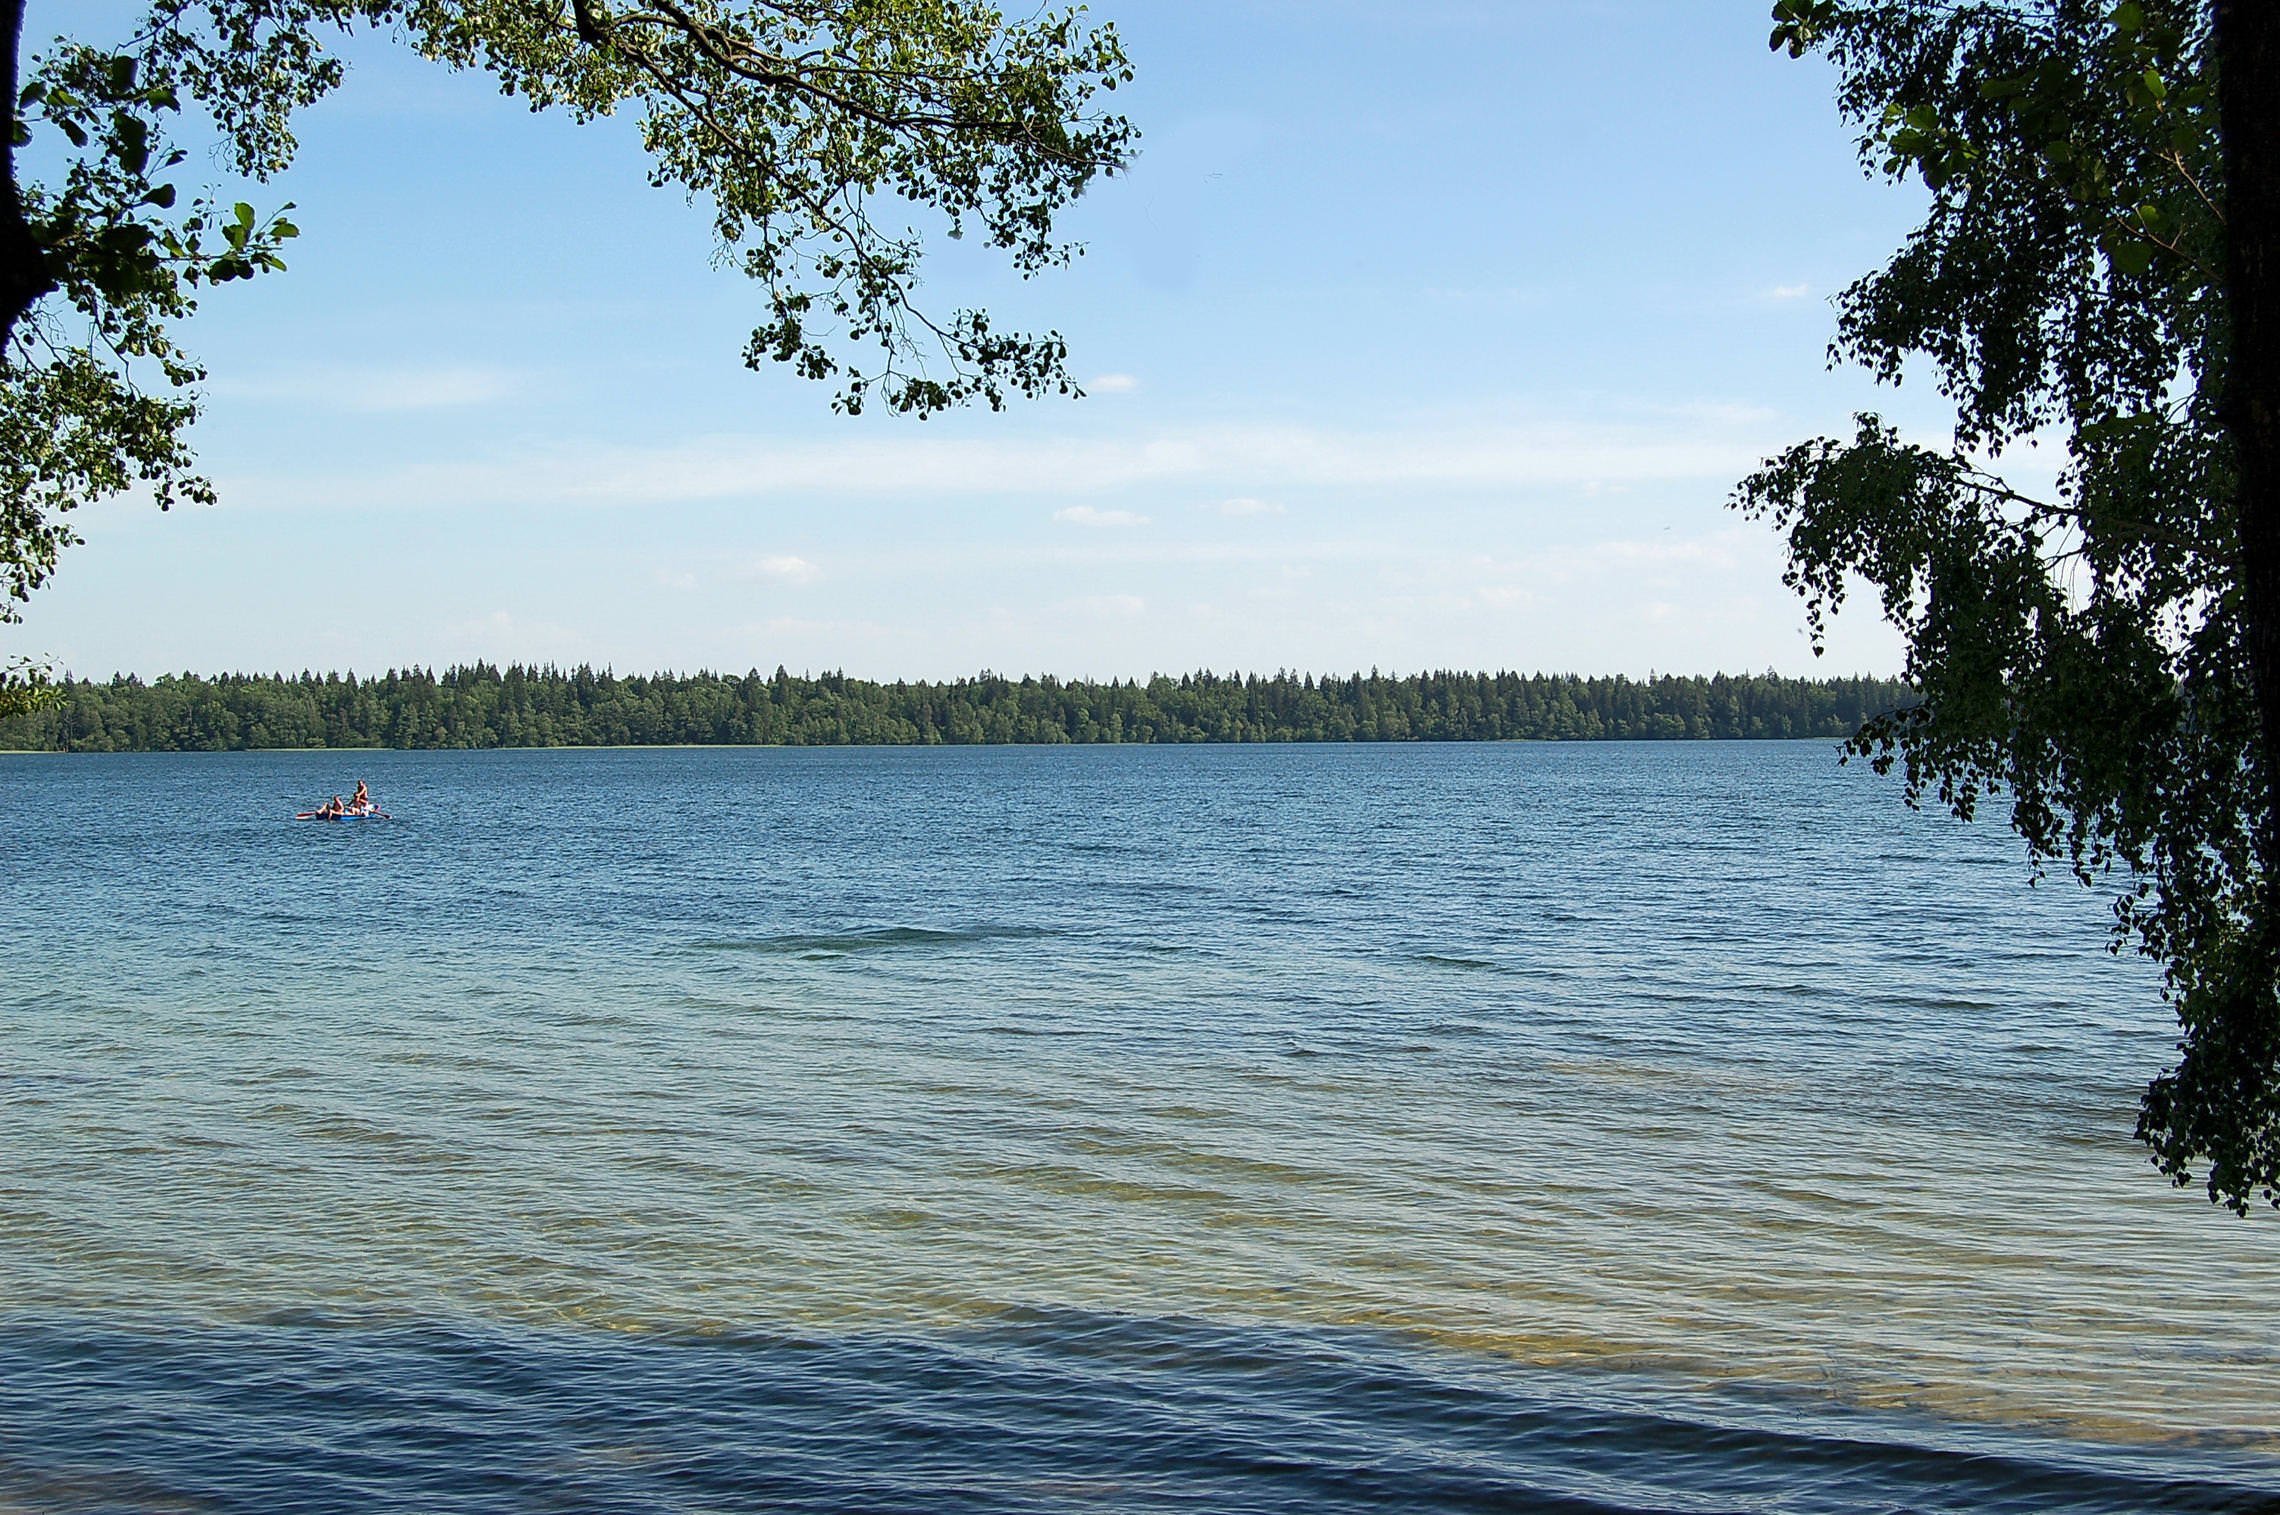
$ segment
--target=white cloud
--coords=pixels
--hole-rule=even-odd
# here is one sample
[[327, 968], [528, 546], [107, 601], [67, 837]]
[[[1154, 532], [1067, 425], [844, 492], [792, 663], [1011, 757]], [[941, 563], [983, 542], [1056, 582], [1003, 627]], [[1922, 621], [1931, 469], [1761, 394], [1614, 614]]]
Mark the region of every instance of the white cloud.
[[1219, 514], [1230, 517], [1241, 517], [1285, 514], [1285, 507], [1279, 503], [1248, 496], [1239, 496], [1221, 500], [1211, 507]]
[[1503, 306], [1533, 306], [1545, 304], [1555, 297], [1552, 291], [1542, 286], [1481, 284], [1477, 285], [1428, 285], [1418, 291], [1420, 298], [1438, 302]]
[[1494, 582], [1540, 588], [1546, 585], [1615, 579], [1632, 586], [1668, 587], [1705, 573], [1727, 573], [1736, 570], [1765, 547], [1765, 534], [1751, 527], [1728, 525], [1706, 534], [1682, 537], [1668, 532], [1653, 538], [1613, 538], [1548, 547], [1501, 557], [1486, 553], [1472, 555], [1471, 566]]
[[875, 621], [856, 619], [809, 618], [780, 616], [771, 618], [756, 627], [738, 628], [744, 632], [758, 631], [773, 635], [798, 634], [822, 634], [828, 636], [855, 635], [867, 638], [888, 636], [892, 629]]
[[1729, 400], [1701, 400], [1653, 408], [1646, 413], [1661, 419], [1661, 424], [1677, 423], [1737, 430], [1744, 430], [1784, 421], [1783, 413], [1771, 405]]
[[1504, 609], [1533, 606], [1539, 597], [1529, 590], [1513, 584], [1492, 584], [1482, 588], [1477, 592], [1479, 600], [1484, 604], [1494, 608]]
[[737, 570], [736, 577], [748, 580], [770, 580], [790, 584], [809, 584], [821, 576], [821, 569], [809, 560], [793, 555], [767, 555], [753, 559]]
[[1772, 286], [1766, 293], [1766, 298], [1777, 301], [1790, 301], [1805, 298], [1811, 293], [1810, 285], [1802, 282]]
[[1141, 386], [1138, 377], [1125, 373], [1106, 373], [1090, 379], [1082, 386], [1089, 394], [1118, 394], [1136, 392]]
[[588, 654], [586, 639], [575, 630], [556, 623], [517, 616], [502, 608], [485, 614], [447, 626], [444, 633], [451, 657], [468, 660], [486, 660], [499, 663], [562, 660]]
[[1054, 520], [1068, 523], [1101, 528], [1123, 528], [1149, 524], [1150, 517], [1129, 511], [1118, 509], [1101, 509], [1087, 505], [1064, 507], [1052, 513]]
[[[616, 506], [797, 497], [1008, 498], [1094, 494], [1172, 483], [1258, 500], [1303, 489], [1611, 490], [1648, 483], [1701, 482], [1722, 490], [1785, 440], [1777, 423], [1721, 406], [1703, 412], [1667, 411], [1618, 420], [1538, 418], [1373, 429], [1287, 424], [1212, 425], [1129, 436], [1058, 440], [862, 435], [818, 441], [782, 441], [739, 435], [701, 437], [662, 447], [559, 446], [344, 475], [223, 479], [225, 496], [235, 504], [381, 506], [413, 501], [449, 506], [582, 503]], [[1139, 524], [1098, 509], [1059, 518], [1093, 524]]]

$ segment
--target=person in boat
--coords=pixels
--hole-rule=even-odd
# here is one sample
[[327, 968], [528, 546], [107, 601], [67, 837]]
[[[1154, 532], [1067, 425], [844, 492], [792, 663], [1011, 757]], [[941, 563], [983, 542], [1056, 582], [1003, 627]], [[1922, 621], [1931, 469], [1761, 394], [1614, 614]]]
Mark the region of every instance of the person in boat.
[[356, 781], [354, 794], [349, 803], [349, 813], [360, 815], [370, 814], [375, 808], [369, 794], [366, 782], [360, 779]]
[[317, 813], [319, 818], [330, 819], [337, 819], [345, 813], [343, 798], [336, 793]]

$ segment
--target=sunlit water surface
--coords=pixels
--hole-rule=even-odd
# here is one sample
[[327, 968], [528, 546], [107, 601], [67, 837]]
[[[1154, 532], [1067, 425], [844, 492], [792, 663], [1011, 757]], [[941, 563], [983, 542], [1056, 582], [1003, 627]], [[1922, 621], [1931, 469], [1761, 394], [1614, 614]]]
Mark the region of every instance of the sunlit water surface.
[[[2063, 881], [2032, 888], [2008, 833], [1919, 815], [1824, 744], [590, 752], [0, 759], [0, 1510], [1768, 1510], [2280, 1509], [2280, 1225], [2235, 1219], [2158, 1182], [2129, 1138], [2135, 1096], [2175, 1036], [2147, 966], [2106, 956], [2099, 899]], [[361, 776], [398, 818], [336, 827], [286, 818]]]

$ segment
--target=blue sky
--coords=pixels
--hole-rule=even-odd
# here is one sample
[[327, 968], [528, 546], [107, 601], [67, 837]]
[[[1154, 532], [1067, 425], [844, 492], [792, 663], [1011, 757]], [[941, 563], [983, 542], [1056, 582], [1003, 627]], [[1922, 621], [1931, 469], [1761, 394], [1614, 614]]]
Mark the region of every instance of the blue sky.
[[[1118, 100], [1146, 135], [1134, 170], [1093, 190], [1066, 225], [1091, 251], [1071, 269], [1022, 286], [965, 244], [939, 250], [931, 298], [1063, 330], [1093, 397], [931, 420], [832, 414], [827, 390], [738, 361], [759, 302], [741, 278], [714, 268], [706, 213], [648, 185], [628, 121], [577, 129], [373, 38], [350, 44], [347, 87], [304, 117], [300, 166], [252, 200], [297, 202], [291, 272], [213, 296], [190, 336], [213, 375], [197, 443], [224, 503], [162, 515], [129, 499], [81, 513], [82, 545], [0, 645], [80, 672], [378, 667], [476, 658], [942, 677], [983, 669], [1104, 676], [1190, 668], [1894, 671], [1900, 646], [1867, 606], [1848, 613], [1816, 664], [1769, 531], [1722, 508], [1732, 482], [1776, 446], [1834, 429], [1867, 404], [1932, 437], [1947, 420], [1928, 384], [1887, 391], [1824, 367], [1833, 292], [1889, 255], [1918, 206], [1911, 192], [1862, 179], [1823, 67], [1768, 53], [1765, 0], [1224, 0], [1106, 0], [1142, 75]], [[117, 9], [81, 0], [31, 0], [28, 39]]]

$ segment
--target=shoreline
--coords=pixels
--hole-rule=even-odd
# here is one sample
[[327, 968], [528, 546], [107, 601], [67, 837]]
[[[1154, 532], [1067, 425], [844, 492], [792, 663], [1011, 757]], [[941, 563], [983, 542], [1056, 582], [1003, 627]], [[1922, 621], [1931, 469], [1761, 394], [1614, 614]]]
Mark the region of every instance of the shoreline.
[[0, 747], [0, 758], [33, 757], [92, 758], [100, 757], [456, 753], [617, 752], [660, 751], [851, 751], [1024, 749], [1038, 751], [1123, 748], [1158, 749], [1517, 747], [1759, 745], [1844, 743], [1844, 735], [1774, 736], [1387, 738], [1152, 741], [970, 742], [575, 743], [463, 746], [394, 746], [171, 748], [148, 747], [105, 750]]

